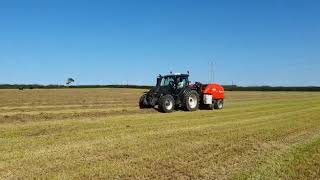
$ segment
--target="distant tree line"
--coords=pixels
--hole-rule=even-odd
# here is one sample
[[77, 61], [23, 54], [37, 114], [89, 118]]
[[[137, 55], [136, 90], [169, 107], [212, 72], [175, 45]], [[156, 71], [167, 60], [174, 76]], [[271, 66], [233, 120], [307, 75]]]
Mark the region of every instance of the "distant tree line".
[[[22, 84], [0, 84], [0, 89], [18, 89], [22, 90], [27, 89], [53, 89], [74, 88], [127, 88], [144, 89], [148, 89], [152, 88], [152, 86], [140, 85], [79, 85], [75, 86], [57, 85], [49, 85], [29, 84], [28, 85]], [[224, 85], [225, 90], [228, 91], [320, 91], [320, 87], [316, 86], [294, 87], [287, 87], [281, 86], [277, 87], [271, 86], [249, 86], [243, 87], [245, 86], [228, 85]]]
[[245, 86], [247, 87], [242, 86], [230, 85], [225, 85], [224, 87], [226, 91], [320, 91], [320, 87], [316, 86], [308, 86], [294, 87], [276, 86]]
[[135, 85], [79, 85], [75, 86], [65, 85], [48, 85], [30, 84], [0, 84], [0, 89], [18, 89], [22, 90], [27, 89], [54, 89], [73, 88], [128, 88], [145, 89], [149, 89], [153, 86]]

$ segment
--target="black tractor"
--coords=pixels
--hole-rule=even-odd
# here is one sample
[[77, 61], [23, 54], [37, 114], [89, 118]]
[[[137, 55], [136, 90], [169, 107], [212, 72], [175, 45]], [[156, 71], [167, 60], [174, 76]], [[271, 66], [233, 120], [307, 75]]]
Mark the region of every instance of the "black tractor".
[[182, 108], [187, 111], [195, 111], [199, 108], [200, 100], [200, 95], [196, 88], [189, 87], [190, 82], [189, 79], [189, 74], [171, 74], [163, 76], [159, 75], [157, 79], [157, 83], [155, 87], [153, 87], [150, 91], [145, 93], [140, 99], [139, 104], [140, 108], [152, 108], [157, 106], [160, 111], [167, 113], [171, 112], [177, 108]]

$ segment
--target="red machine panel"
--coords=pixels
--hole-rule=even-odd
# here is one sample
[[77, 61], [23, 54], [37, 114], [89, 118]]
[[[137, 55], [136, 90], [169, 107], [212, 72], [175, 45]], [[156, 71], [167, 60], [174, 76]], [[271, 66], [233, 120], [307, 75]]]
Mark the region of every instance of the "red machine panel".
[[209, 84], [206, 86], [204, 86], [202, 90], [203, 94], [211, 94], [213, 97], [213, 99], [224, 99], [224, 89], [221, 85], [217, 84]]

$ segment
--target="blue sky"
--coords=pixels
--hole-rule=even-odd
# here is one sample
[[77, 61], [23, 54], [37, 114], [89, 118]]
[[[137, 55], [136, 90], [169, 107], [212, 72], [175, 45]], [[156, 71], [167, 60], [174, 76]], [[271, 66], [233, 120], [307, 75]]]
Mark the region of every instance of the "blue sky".
[[171, 70], [175, 72], [182, 72], [191, 71], [192, 80], [205, 82], [209, 81], [209, 61], [215, 61], [215, 81], [224, 84], [252, 85], [283, 85], [287, 86], [306, 85], [320, 85], [320, 1], [316, 0], [207, 0], [95, 0], [0, 0], [0, 83], [23, 83], [62, 84], [68, 77], [72, 77], [80, 84], [119, 84], [128, 82], [132, 84], [153, 84], [157, 73], [165, 74]]

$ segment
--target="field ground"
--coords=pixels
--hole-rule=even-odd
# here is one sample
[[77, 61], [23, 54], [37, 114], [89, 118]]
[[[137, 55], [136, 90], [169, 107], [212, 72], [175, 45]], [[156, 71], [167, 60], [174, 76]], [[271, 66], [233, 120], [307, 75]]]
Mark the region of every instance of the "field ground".
[[137, 101], [143, 90], [125, 89], [61, 89], [59, 90], [0, 90], [0, 179], [28, 179], [32, 178], [55, 179], [85, 179], [89, 178], [124, 179], [320, 179], [320, 93], [302, 92], [227, 92], [225, 109], [220, 111], [212, 111], [202, 110], [195, 112], [186, 112], [180, 111], [169, 114], [160, 113], [153, 109], [145, 110], [138, 110]]

